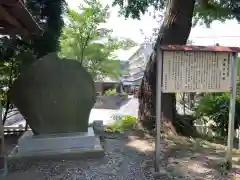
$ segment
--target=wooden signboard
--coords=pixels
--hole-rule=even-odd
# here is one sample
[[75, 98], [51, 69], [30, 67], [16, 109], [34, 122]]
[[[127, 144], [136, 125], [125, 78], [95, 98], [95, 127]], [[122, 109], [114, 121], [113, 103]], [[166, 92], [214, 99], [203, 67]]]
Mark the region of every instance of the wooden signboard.
[[227, 52], [205, 52], [183, 51], [163, 51], [163, 92], [228, 92], [231, 87], [231, 70], [232, 54]]

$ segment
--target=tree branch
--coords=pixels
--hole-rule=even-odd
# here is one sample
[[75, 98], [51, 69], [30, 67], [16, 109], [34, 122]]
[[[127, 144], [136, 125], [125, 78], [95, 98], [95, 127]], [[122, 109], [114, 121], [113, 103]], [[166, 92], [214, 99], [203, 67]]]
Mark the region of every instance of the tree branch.
[[84, 56], [84, 51], [87, 46], [88, 45], [91, 33], [88, 33], [86, 40], [83, 46], [82, 45], [81, 58], [80, 62], [82, 65]]

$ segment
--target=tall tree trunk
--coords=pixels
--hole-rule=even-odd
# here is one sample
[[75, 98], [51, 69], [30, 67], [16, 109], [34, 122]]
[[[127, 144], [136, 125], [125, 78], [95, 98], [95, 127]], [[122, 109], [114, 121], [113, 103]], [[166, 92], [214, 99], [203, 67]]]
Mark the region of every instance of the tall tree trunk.
[[[169, 0], [165, 17], [162, 25], [155, 45], [153, 54], [152, 54], [148, 63], [145, 70], [144, 77], [143, 77], [139, 92], [139, 121], [142, 126], [148, 130], [152, 130], [155, 126], [155, 116], [156, 112], [155, 108], [156, 102], [156, 50], [162, 45], [175, 44], [182, 45], [186, 44], [192, 25], [192, 19], [195, 1], [193, 0]], [[176, 114], [176, 98], [174, 93], [165, 93], [162, 97], [162, 103], [163, 116], [166, 127], [171, 130], [175, 131], [172, 125], [174, 119]]]

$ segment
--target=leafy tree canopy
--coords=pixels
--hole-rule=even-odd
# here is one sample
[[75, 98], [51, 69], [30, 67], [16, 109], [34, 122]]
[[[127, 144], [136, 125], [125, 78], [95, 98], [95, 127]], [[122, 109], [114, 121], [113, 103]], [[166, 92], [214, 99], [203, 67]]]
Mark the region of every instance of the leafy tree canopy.
[[[234, 19], [240, 20], [240, 0], [197, 0], [195, 4], [194, 15], [194, 23], [192, 24], [196, 25], [198, 21], [201, 24], [205, 24], [209, 26], [212, 21], [217, 20], [224, 22], [223, 21], [236, 18]], [[163, 10], [166, 6], [168, 1], [166, 0], [130, 0], [126, 3], [123, 3], [126, 1], [122, 0], [114, 0], [113, 5], [119, 5], [121, 10], [120, 9], [120, 13], [126, 17], [130, 17], [136, 19], [140, 19], [141, 15], [147, 12], [149, 7], [154, 7], [155, 12], [156, 11]]]
[[112, 37], [112, 30], [104, 27], [104, 23], [106, 23], [109, 17], [109, 6], [103, 6], [99, 1], [95, 0], [87, 0], [82, 4], [80, 5], [78, 11], [68, 9], [66, 14], [67, 18], [66, 26], [64, 27], [61, 38], [61, 56], [77, 60], [89, 71], [94, 79], [100, 79], [107, 76], [114, 78], [118, 78], [121, 73], [120, 70], [120, 62], [117, 57], [113, 55], [114, 51], [121, 49], [127, 49], [131, 47], [136, 45], [136, 43], [129, 39], [119, 39]]
[[61, 30], [64, 24], [62, 16], [62, 14], [65, 10], [66, 4], [65, 0], [27, 0], [27, 7], [37, 21], [44, 30], [44, 32], [43, 36], [37, 37], [35, 37], [32, 41], [30, 46], [34, 49], [35, 54], [39, 57], [43, 56], [49, 53], [59, 51], [60, 49], [59, 43], [59, 39], [61, 32]]

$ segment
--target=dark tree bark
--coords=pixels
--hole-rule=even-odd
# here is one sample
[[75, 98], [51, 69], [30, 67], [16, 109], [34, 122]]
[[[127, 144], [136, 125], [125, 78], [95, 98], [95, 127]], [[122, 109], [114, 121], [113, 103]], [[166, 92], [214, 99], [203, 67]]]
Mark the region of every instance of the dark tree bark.
[[[156, 112], [155, 108], [156, 102], [156, 50], [162, 45], [169, 45], [167, 44], [176, 45], [174, 44], [182, 45], [186, 44], [187, 40], [189, 36], [192, 25], [192, 19], [195, 1], [193, 0], [169, 0], [165, 17], [162, 25], [155, 45], [153, 54], [152, 54], [148, 63], [145, 70], [144, 77], [143, 77], [139, 92], [139, 121], [142, 126], [148, 130], [154, 129], [155, 125], [155, 116]], [[162, 106], [163, 116], [166, 127], [173, 131], [175, 131], [172, 125], [173, 120], [174, 121], [176, 113], [176, 99], [175, 94], [171, 93], [167, 93], [162, 95]]]

